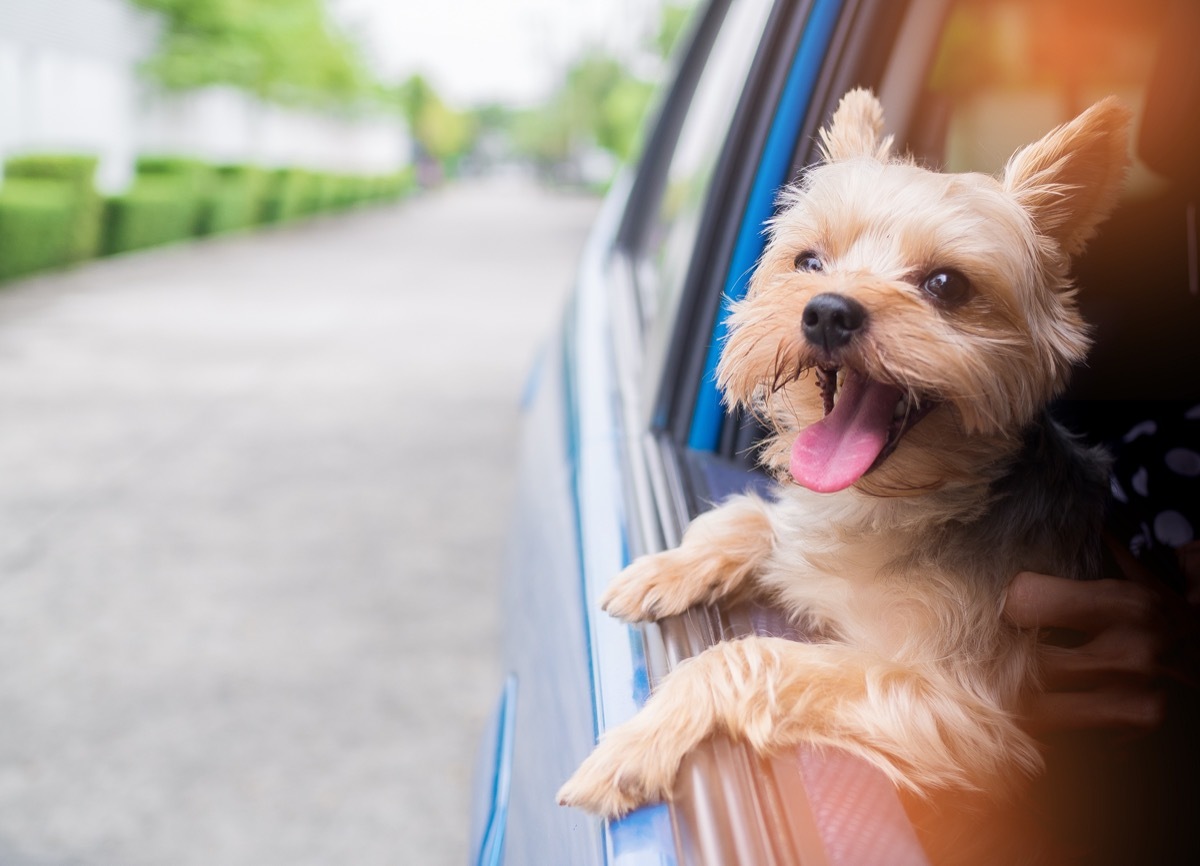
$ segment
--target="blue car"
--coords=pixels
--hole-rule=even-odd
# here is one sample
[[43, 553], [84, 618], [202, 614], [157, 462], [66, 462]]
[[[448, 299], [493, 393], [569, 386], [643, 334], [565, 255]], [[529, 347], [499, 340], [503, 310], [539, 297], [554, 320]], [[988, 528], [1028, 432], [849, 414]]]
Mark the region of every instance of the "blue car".
[[[767, 484], [753, 463], [758, 429], [752, 419], [725, 412], [713, 378], [728, 305], [744, 293], [780, 189], [818, 159], [816, 135], [842, 94], [857, 85], [877, 93], [898, 148], [945, 170], [997, 172], [1012, 151], [1111, 92], [1136, 109], [1135, 161], [1124, 202], [1076, 269], [1085, 315], [1098, 326], [1089, 366], [1079, 371], [1063, 412], [1104, 436], [1105, 406], [1200, 397], [1200, 321], [1195, 194], [1200, 186], [1200, 3], [1166, 0], [712, 0], [695, 11], [669, 86], [660, 96], [636, 163], [615, 183], [591, 235], [559, 329], [545, 348], [525, 392], [521, 475], [504, 606], [506, 679], [477, 770], [472, 856], [477, 864], [919, 864], [929, 862], [918, 832], [889, 782], [850, 756], [805, 749], [764, 762], [733, 742], [713, 741], [688, 760], [674, 805], [650, 806], [611, 823], [556, 805], [555, 792], [592, 749], [600, 733], [630, 718], [672, 666], [719, 640], [758, 631], [787, 632], [773, 611], [747, 604], [697, 609], [645, 627], [631, 627], [600, 613], [597, 602], [607, 582], [635, 556], [674, 546], [691, 518], [730, 494]], [[1142, 799], [1153, 829], [1137, 841], [1138, 858], [1104, 839], [1101, 819], [1082, 820], [1072, 839], [1088, 849], [1087, 862], [1166, 862], [1178, 848], [1170, 810], [1195, 808], [1182, 791], [1174, 804]]]

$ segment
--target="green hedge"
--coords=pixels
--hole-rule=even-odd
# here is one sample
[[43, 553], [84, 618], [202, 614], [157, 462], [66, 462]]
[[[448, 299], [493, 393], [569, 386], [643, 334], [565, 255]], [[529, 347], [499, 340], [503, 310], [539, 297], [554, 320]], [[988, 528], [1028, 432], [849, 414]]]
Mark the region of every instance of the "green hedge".
[[299, 216], [309, 216], [319, 213], [321, 209], [322, 189], [321, 175], [317, 172], [305, 169], [297, 169], [293, 182], [299, 185]]
[[71, 237], [66, 260], [73, 262], [86, 260], [96, 255], [100, 244], [102, 228], [103, 202], [95, 187], [95, 174], [98, 160], [95, 156], [63, 154], [39, 154], [9, 158], [4, 165], [4, 177], [12, 179], [28, 179], [58, 181], [66, 184], [73, 201]]
[[107, 199], [105, 222], [104, 253], [113, 254], [184, 240], [195, 235], [197, 203], [187, 183], [178, 177], [165, 174], [156, 176], [152, 174], [138, 177], [126, 193]]
[[0, 189], [0, 280], [64, 264], [69, 260], [76, 237], [77, 223], [77, 191], [67, 182], [17, 177], [6, 179]]
[[366, 178], [369, 188], [369, 200], [379, 202], [394, 201], [412, 194], [417, 188], [415, 169], [409, 166], [391, 174], [374, 176]]
[[193, 158], [158, 155], [140, 156], [136, 163], [136, 177], [134, 185], [150, 179], [152, 187], [160, 183], [170, 183], [190, 202], [192, 233], [198, 233], [204, 222], [208, 199], [213, 182], [215, 168], [209, 164]]
[[318, 175], [318, 202], [317, 206], [319, 212], [326, 212], [338, 209], [339, 205], [339, 188], [341, 178], [337, 175], [321, 171]]
[[261, 221], [266, 185], [266, 174], [257, 167], [241, 165], [228, 165], [215, 168], [201, 210], [196, 233], [202, 235], [223, 233], [247, 228]]
[[305, 187], [299, 170], [290, 168], [281, 168], [265, 172], [263, 182], [263, 193], [259, 217], [261, 223], [274, 223], [290, 221], [302, 215]]
[[138, 158], [135, 179], [127, 192], [104, 199], [93, 186], [97, 158], [84, 155], [50, 154], [16, 157], [5, 162], [5, 180], [0, 186], [0, 279], [90, 258], [98, 253], [114, 254], [183, 240], [193, 236], [239, 230], [261, 223], [283, 222], [315, 214], [347, 209], [364, 203], [395, 200], [416, 189], [412, 168], [382, 176], [342, 174], [295, 168], [265, 169], [247, 165], [212, 165], [190, 158], [151, 155]]

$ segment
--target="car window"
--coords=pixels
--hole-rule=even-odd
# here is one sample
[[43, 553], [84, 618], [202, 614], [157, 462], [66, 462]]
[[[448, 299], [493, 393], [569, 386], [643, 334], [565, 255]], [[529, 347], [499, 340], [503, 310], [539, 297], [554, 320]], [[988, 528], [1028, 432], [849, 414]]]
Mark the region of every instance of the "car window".
[[908, 146], [917, 158], [950, 171], [1000, 172], [1011, 153], [1106, 96], [1115, 94], [1134, 111], [1131, 141], [1132, 164], [1121, 201], [1072, 268], [1082, 315], [1092, 326], [1093, 344], [1086, 363], [1076, 368], [1067, 397], [1076, 400], [1190, 400], [1200, 396], [1200, 380], [1177, 373], [1200, 365], [1200, 343], [1194, 336], [1200, 321], [1200, 273], [1197, 226], [1196, 114], [1199, 90], [1189, 84], [1200, 75], [1196, 38], [1200, 30], [1200, 6], [1174, 0], [951, 0], [909, 132]]
[[759, 44], [774, 0], [733, 0], [697, 85], [666, 173], [666, 181], [642, 246], [636, 272], [637, 290], [647, 348], [646, 357], [651, 382], [661, 366], [695, 242], [704, 205], [734, 112]]
[[[1166, 0], [1086, 0], [960, 0], [952, 3], [930, 71], [918, 123], [909, 147], [928, 162], [950, 172], [979, 171], [998, 174], [1012, 153], [1105, 96], [1115, 94], [1139, 114], [1163, 29]], [[1145, 197], [1163, 183], [1139, 159], [1133, 167], [1126, 188], [1126, 197]]]

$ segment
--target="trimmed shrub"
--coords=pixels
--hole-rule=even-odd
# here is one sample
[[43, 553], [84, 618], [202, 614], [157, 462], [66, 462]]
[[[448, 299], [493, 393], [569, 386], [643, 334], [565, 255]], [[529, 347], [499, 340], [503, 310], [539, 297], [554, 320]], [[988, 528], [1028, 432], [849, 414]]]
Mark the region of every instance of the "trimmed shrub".
[[333, 206], [335, 210], [345, 210], [362, 202], [362, 198], [359, 193], [359, 187], [360, 177], [353, 175], [335, 175], [334, 182]]
[[298, 216], [307, 216], [315, 214], [320, 211], [321, 197], [321, 184], [320, 177], [317, 172], [305, 169], [296, 169], [293, 182], [298, 185]]
[[197, 234], [213, 234], [247, 228], [257, 223], [282, 222], [322, 212], [342, 210], [367, 202], [395, 200], [415, 188], [413, 168], [382, 176], [340, 174], [293, 168], [268, 170], [246, 165], [213, 166], [192, 158], [148, 155], [137, 159], [135, 181], [125, 194], [104, 198], [97, 193], [93, 182], [98, 159], [83, 155], [51, 154], [16, 157], [5, 162], [6, 179], [0, 187], [0, 279], [89, 258], [98, 252], [113, 254], [182, 240]]
[[243, 229], [260, 222], [260, 213], [266, 189], [264, 172], [259, 168], [243, 165], [227, 165], [214, 168], [197, 227], [197, 234], [216, 234]]
[[204, 220], [207, 203], [214, 181], [214, 168], [209, 164], [193, 158], [164, 155], [139, 156], [136, 164], [137, 184], [143, 179], [173, 183], [191, 203], [193, 233], [199, 234]]
[[99, 250], [102, 228], [103, 202], [95, 187], [95, 174], [98, 160], [95, 156], [66, 154], [37, 154], [10, 158], [4, 163], [5, 178], [58, 181], [66, 184], [73, 201], [71, 237], [66, 260], [72, 262], [82, 261], [95, 256]]
[[294, 170], [286, 168], [265, 171], [263, 182], [263, 194], [260, 207], [259, 221], [266, 224], [284, 222], [295, 218], [299, 213], [299, 188], [294, 182]]
[[64, 264], [69, 260], [76, 237], [78, 208], [76, 191], [69, 182], [18, 177], [7, 179], [0, 188], [0, 280]]
[[417, 188], [415, 169], [411, 166], [407, 166], [399, 171], [376, 178], [378, 198], [383, 201], [394, 201], [412, 194]]
[[323, 213], [335, 209], [337, 200], [338, 177], [328, 172], [315, 172], [314, 176], [315, 192], [314, 212]]
[[152, 174], [139, 177], [129, 191], [106, 200], [104, 251], [107, 255], [183, 240], [194, 235], [197, 209], [196, 200], [185, 181], [168, 173], [157, 175]]
[[197, 198], [202, 197], [208, 188], [214, 168], [209, 164], [193, 158], [160, 155], [140, 156], [136, 163], [136, 172], [139, 177], [153, 177], [166, 176], [180, 181], [189, 192]]

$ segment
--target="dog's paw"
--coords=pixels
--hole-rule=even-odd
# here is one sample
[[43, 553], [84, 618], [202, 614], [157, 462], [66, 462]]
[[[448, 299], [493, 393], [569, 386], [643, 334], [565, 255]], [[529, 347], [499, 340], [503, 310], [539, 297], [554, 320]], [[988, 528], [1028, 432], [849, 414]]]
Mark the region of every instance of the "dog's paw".
[[628, 622], [646, 622], [681, 613], [698, 601], [693, 592], [689, 572], [683, 566], [682, 559], [674, 550], [637, 559], [612, 580], [601, 599], [601, 608], [613, 616]]
[[669, 799], [673, 780], [672, 774], [659, 772], [646, 772], [645, 766], [640, 766], [636, 758], [621, 754], [614, 744], [607, 741], [602, 742], [592, 754], [558, 791], [557, 798], [560, 805], [574, 807], [610, 819], [617, 818], [645, 805]]

